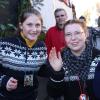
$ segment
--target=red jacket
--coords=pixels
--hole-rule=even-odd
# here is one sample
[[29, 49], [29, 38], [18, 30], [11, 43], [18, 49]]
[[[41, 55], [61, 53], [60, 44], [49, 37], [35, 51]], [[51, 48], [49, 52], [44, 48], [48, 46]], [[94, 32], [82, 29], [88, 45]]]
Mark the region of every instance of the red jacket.
[[65, 47], [65, 41], [64, 34], [63, 30], [58, 29], [57, 26], [53, 26], [55, 27], [52, 27], [48, 30], [46, 34], [45, 41], [47, 48], [48, 55], [52, 47], [55, 47], [57, 52], [60, 51], [61, 51], [61, 49]]

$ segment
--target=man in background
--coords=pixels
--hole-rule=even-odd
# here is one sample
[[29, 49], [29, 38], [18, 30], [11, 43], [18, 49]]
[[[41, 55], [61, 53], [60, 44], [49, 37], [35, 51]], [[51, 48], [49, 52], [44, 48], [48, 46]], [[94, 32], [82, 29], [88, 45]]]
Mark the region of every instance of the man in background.
[[62, 8], [57, 8], [54, 13], [55, 18], [56, 22], [56, 25], [52, 27], [49, 29], [48, 30], [46, 34], [45, 41], [47, 48], [48, 56], [49, 54], [49, 53], [52, 47], [55, 47], [56, 48], [56, 52], [63, 50], [61, 49], [65, 47], [65, 42], [63, 28], [64, 28], [64, 24], [67, 19], [67, 15], [66, 11]]

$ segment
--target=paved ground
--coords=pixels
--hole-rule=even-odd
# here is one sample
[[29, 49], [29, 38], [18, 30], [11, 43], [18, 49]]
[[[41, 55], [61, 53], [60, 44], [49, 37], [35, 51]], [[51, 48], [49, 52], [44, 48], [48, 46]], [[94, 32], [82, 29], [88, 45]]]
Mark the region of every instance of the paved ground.
[[39, 78], [39, 85], [38, 92], [38, 96], [37, 100], [45, 100], [46, 96], [47, 98], [46, 86], [47, 82], [47, 78], [43, 78], [39, 77], [38, 80]]

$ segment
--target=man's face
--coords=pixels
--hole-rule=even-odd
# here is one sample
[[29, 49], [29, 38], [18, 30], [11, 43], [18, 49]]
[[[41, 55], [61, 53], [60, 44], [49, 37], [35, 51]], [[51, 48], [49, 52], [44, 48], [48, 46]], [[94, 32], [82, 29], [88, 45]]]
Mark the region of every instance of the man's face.
[[67, 15], [65, 11], [61, 10], [61, 11], [56, 12], [55, 17], [57, 26], [59, 27], [57, 28], [63, 29], [65, 21], [67, 20]]

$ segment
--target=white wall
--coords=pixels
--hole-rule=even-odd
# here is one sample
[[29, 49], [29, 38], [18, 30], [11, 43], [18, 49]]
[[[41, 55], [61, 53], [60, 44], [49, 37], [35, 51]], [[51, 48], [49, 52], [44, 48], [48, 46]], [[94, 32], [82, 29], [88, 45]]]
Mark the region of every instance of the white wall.
[[43, 3], [45, 5], [42, 6], [40, 11], [43, 17], [44, 25], [46, 28], [46, 29], [50, 28], [50, 27], [55, 25], [55, 21], [54, 12], [56, 8], [63, 8], [67, 11], [68, 17], [68, 19], [72, 19], [72, 9], [68, 7], [62, 2], [61, 2], [58, 0], [44, 0]]
[[78, 19], [82, 14], [84, 17], [84, 13], [86, 13], [86, 10], [89, 14], [89, 16], [90, 20], [88, 24], [88, 26], [94, 26], [94, 28], [97, 24], [97, 21], [96, 23], [98, 16], [99, 11], [98, 13], [97, 10], [96, 5], [97, 3], [100, 4], [100, 0], [72, 0], [74, 5], [75, 5], [77, 17]]

